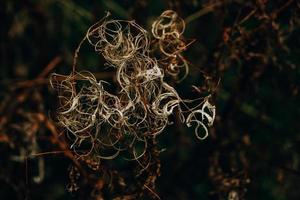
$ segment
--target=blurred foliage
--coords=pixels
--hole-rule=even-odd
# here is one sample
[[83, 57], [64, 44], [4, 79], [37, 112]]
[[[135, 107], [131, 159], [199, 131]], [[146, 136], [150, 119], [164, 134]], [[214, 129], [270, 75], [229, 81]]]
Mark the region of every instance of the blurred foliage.
[[[157, 146], [164, 151], [160, 152], [161, 171], [156, 183], [156, 193], [163, 199], [266, 199], [291, 200], [300, 198], [298, 187], [300, 183], [300, 126], [298, 121], [300, 117], [299, 94], [300, 76], [300, 3], [296, 0], [258, 0], [254, 1], [234, 0], [174, 0], [158, 1], [134, 0], [114, 1], [29, 0], [19, 1], [0, 1], [0, 17], [1, 21], [0, 36], [0, 151], [0, 199], [89, 199], [95, 199], [90, 187], [85, 186], [82, 181], [79, 192], [67, 193], [67, 186], [70, 181], [70, 173], [76, 180], [76, 172], [70, 165], [72, 158], [54, 130], [49, 111], [56, 108], [56, 98], [47, 85], [47, 77], [51, 71], [67, 74], [71, 69], [74, 51], [89, 26], [103, 17], [108, 10], [112, 13], [114, 18], [127, 19], [134, 19], [149, 30], [153, 19], [166, 9], [173, 9], [188, 22], [185, 38], [197, 40], [189, 48], [185, 55], [192, 64], [190, 74], [179, 89], [186, 96], [194, 95], [192, 85], [196, 85], [200, 91], [205, 87], [212, 91], [217, 111], [217, 119], [210, 131], [210, 135], [205, 141], [198, 141], [190, 130], [183, 126], [170, 127], [158, 139]], [[103, 59], [91, 53], [91, 49], [83, 47], [78, 66], [93, 71], [109, 81], [112, 77], [103, 75]], [[97, 186], [107, 200], [119, 195], [108, 190], [101, 190], [106, 183], [98, 182]], [[130, 175], [134, 170], [131, 164], [126, 163], [122, 173]], [[146, 199], [157, 198], [148, 193], [138, 199]], [[119, 187], [119, 191], [130, 190], [129, 186]], [[57, 151], [58, 147], [66, 150], [63, 154]], [[54, 152], [42, 156], [41, 152]], [[110, 162], [102, 164], [109, 168]], [[123, 180], [116, 180], [121, 185]]]

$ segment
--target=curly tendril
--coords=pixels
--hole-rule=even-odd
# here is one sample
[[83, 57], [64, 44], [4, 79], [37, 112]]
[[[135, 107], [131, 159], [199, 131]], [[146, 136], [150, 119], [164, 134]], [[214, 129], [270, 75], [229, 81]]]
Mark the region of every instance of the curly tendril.
[[[182, 37], [185, 27], [185, 22], [173, 11], [167, 10], [152, 24], [152, 35], [158, 40], [159, 48], [166, 58], [159, 60], [149, 55], [150, 47], [150, 37], [149, 33], [133, 21], [119, 20], [111, 20], [107, 16], [89, 28], [83, 41], [86, 40], [93, 46], [96, 53], [101, 54], [110, 65], [115, 68], [115, 76], [120, 89], [117, 94], [110, 93], [106, 88], [109, 83], [102, 80], [98, 80], [91, 72], [85, 71], [78, 72], [74, 71], [68, 76], [56, 74], [52, 74], [50, 78], [50, 85], [57, 91], [60, 105], [57, 111], [57, 119], [61, 126], [65, 128], [72, 143], [71, 148], [79, 157], [92, 154], [99, 159], [115, 159], [121, 152], [131, 150], [131, 156], [126, 159], [138, 161], [143, 155], [147, 154], [148, 140], [162, 133], [166, 126], [171, 124], [170, 117], [176, 110], [180, 115], [180, 120], [190, 128], [194, 123], [196, 138], [203, 139], [208, 136], [208, 127], [213, 124], [215, 117], [215, 107], [209, 103], [209, 96], [192, 100], [182, 99], [174, 87], [165, 80], [165, 75], [178, 76], [181, 69], [185, 69], [185, 75], [180, 78], [185, 78], [189, 71], [188, 66], [181, 53], [187, 46]], [[76, 65], [77, 53], [74, 59], [74, 66]], [[76, 52], [79, 53], [80, 45]]]

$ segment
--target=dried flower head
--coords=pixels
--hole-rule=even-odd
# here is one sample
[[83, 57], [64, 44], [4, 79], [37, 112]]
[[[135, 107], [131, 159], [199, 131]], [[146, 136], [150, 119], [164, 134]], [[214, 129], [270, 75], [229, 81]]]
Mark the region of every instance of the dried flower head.
[[[176, 90], [165, 79], [166, 72], [177, 76], [176, 69], [183, 67], [188, 67], [180, 53], [186, 46], [181, 36], [185, 27], [184, 21], [173, 11], [164, 12], [152, 25], [153, 36], [159, 40], [159, 48], [166, 57], [168, 67], [160, 66], [161, 62], [149, 55], [150, 44], [149, 33], [133, 21], [117, 20], [112, 20], [106, 17], [88, 29], [85, 39], [92, 45], [97, 53], [101, 54], [112, 67], [116, 68], [116, 80], [121, 90], [116, 95], [109, 92], [105, 88], [108, 83], [102, 80], [97, 80], [93, 74], [87, 71], [79, 72], [74, 71], [68, 76], [53, 74], [50, 81], [53, 88], [58, 91], [60, 103], [57, 114], [57, 118], [61, 125], [66, 128], [73, 142], [72, 148], [80, 157], [92, 154], [103, 159], [114, 159], [121, 151], [130, 150], [132, 154], [131, 159], [138, 160], [146, 153], [148, 140], [161, 133], [170, 123], [170, 117], [176, 109], [180, 114], [181, 122], [190, 127], [195, 123], [195, 133], [198, 139], [205, 139], [208, 134], [207, 126], [212, 126], [215, 116], [215, 107], [209, 103], [209, 96], [192, 100], [182, 99]], [[145, 150], [138, 152], [134, 146], [142, 144]]]

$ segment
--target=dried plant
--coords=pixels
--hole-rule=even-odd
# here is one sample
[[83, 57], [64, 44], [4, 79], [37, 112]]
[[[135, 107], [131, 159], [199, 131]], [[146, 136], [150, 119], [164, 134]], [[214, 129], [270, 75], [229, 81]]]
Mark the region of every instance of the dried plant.
[[[60, 125], [65, 128], [67, 134], [72, 142], [71, 148], [79, 159], [90, 157], [96, 158], [96, 160], [116, 158], [122, 152], [130, 152], [130, 156], [124, 158], [130, 160], [136, 160], [141, 167], [141, 172], [146, 170], [151, 164], [152, 155], [149, 143], [169, 125], [172, 124], [170, 117], [175, 111], [179, 113], [181, 122], [185, 123], [188, 127], [195, 126], [195, 134], [198, 139], [205, 139], [208, 135], [208, 127], [213, 124], [215, 116], [215, 107], [209, 103], [210, 96], [201, 97], [191, 100], [181, 98], [176, 90], [165, 78], [165, 74], [177, 76], [182, 67], [186, 71], [181, 80], [188, 74], [188, 65], [180, 54], [187, 46], [182, 38], [185, 25], [184, 21], [173, 11], [169, 10], [164, 12], [152, 25], [152, 33], [156, 41], [158, 40], [159, 49], [163, 57], [159, 59], [150, 56], [151, 40], [149, 33], [133, 21], [109, 19], [109, 14], [98, 22], [89, 28], [84, 38], [76, 51], [72, 73], [66, 76], [52, 73], [50, 80], [51, 85], [58, 93], [60, 105], [57, 111], [57, 119]], [[116, 79], [120, 90], [115, 94], [110, 93], [106, 88], [110, 83], [96, 78], [91, 72], [86, 71], [76, 72], [76, 64], [81, 45], [87, 40], [94, 48], [95, 52], [101, 54], [106, 60], [108, 65], [116, 69]], [[136, 147], [143, 145], [143, 151]], [[160, 62], [166, 64], [161, 66]], [[155, 178], [152, 182], [153, 187]]]
[[[152, 19], [152, 8], [161, 9], [161, 2], [135, 1], [129, 3], [114, 1], [87, 3], [49, 1], [43, 2], [30, 0], [23, 5], [13, 1], [3, 1], [0, 11], [2, 16], [0, 66], [0, 149], [1, 153], [0, 166], [0, 196], [6, 199], [54, 199], [63, 198], [67, 195], [75, 199], [161, 199], [201, 199], [205, 198], [237, 200], [261, 198], [266, 199], [275, 198], [298, 199], [299, 167], [299, 126], [297, 122], [299, 111], [297, 107], [299, 100], [299, 52], [300, 2], [295, 0], [219, 1], [214, 0], [194, 1], [166, 1], [165, 6], [169, 9], [156, 18]], [[121, 17], [135, 19], [142, 23], [149, 25], [147, 31], [135, 21], [115, 20], [108, 15], [87, 29], [86, 23], [108, 8]], [[78, 32], [87, 30], [74, 55], [73, 69], [67, 69], [71, 57], [65, 49], [78, 38], [74, 31], [74, 24]], [[96, 61], [91, 56], [106, 63], [98, 68], [93, 66], [93, 72], [80, 70], [89, 70], [88, 66]], [[62, 194], [60, 189], [55, 192], [40, 193], [65, 186], [71, 194]], [[208, 136], [208, 128], [217, 119], [217, 124], [209, 130], [209, 139], [199, 145], [197, 138], [202, 139]], [[210, 95], [219, 103], [218, 116], [215, 117], [215, 110]], [[50, 81], [52, 88], [48, 87], [50, 74], [56, 69], [64, 74], [51, 74]], [[68, 166], [67, 185], [64, 179]], [[196, 39], [195, 48], [190, 48]], [[92, 51], [83, 51], [89, 47]]]
[[[133, 21], [111, 20], [106, 17], [88, 29], [85, 37], [94, 48], [96, 52], [101, 54], [112, 67], [116, 68], [116, 77], [120, 90], [117, 95], [109, 93], [105, 88], [107, 82], [96, 79], [92, 73], [86, 71], [82, 72], [73, 71], [71, 75], [67, 76], [52, 74], [51, 79], [51, 86], [58, 91], [61, 106], [58, 110], [58, 120], [61, 125], [66, 128], [71, 137], [75, 138], [72, 147], [77, 154], [83, 156], [95, 151], [100, 158], [111, 159], [118, 155], [120, 151], [129, 150], [128, 145], [133, 145], [138, 142], [145, 143], [145, 151], [139, 155], [133, 150], [133, 159], [138, 159], [146, 152], [148, 139], [160, 134], [170, 122], [168, 117], [173, 114], [175, 109], [179, 110], [181, 121], [190, 127], [192, 123], [196, 124], [195, 133], [198, 139], [204, 139], [208, 134], [207, 126], [212, 126], [215, 115], [215, 107], [209, 103], [209, 96], [190, 100], [182, 99], [174, 87], [167, 83], [164, 78], [165, 70], [160, 67], [157, 60], [149, 56], [150, 38], [147, 32]], [[174, 11], [166, 11], [153, 23], [152, 34], [161, 41], [174, 36], [179, 41], [184, 28], [184, 21], [178, 17]], [[160, 42], [160, 50], [169, 57], [177, 57], [181, 51], [178, 46], [173, 53], [166, 53], [164, 44]], [[115, 150], [114, 155], [102, 155], [101, 150], [109, 147]], [[88, 150], [80, 152], [76, 150], [85, 142], [89, 142], [90, 146]], [[172, 19], [168, 24], [162, 25], [164, 17]], [[169, 64], [174, 67], [174, 63]], [[203, 134], [200, 129], [204, 130]]]

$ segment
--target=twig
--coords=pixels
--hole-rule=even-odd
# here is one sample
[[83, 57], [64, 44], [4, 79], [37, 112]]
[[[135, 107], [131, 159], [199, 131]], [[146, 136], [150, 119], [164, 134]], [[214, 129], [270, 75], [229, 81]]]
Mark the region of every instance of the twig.
[[158, 196], [159, 195], [152, 190], [152, 189], [145, 184], [144, 183], [144, 187], [148, 190], [153, 194], [154, 194], [155, 197], [158, 197], [156, 198], [160, 200], [162, 199]]
[[57, 56], [52, 60], [50, 62], [37, 77], [37, 79], [43, 78], [47, 76], [62, 60], [63, 59], [59, 56]]
[[275, 19], [278, 15], [280, 12], [281, 12], [293, 2], [295, 0], [290, 0], [288, 1], [281, 7], [277, 10], [272, 13], [272, 18]]
[[219, 2], [211, 5], [209, 5], [194, 13], [185, 18], [185, 20], [184, 20], [186, 24], [187, 24], [206, 14], [207, 14], [215, 10], [215, 8], [219, 7], [224, 4], [222, 3], [224, 2]]
[[244, 23], [246, 21], [252, 16], [256, 13], [257, 9], [252, 10], [247, 16], [245, 16], [238, 24], [240, 25]]
[[62, 60], [63, 59], [59, 56], [56, 56], [55, 58], [50, 61], [39, 75], [33, 80], [27, 80], [22, 82], [18, 82], [14, 87], [15, 88], [30, 88], [37, 84], [38, 85], [43, 84], [47, 84], [49, 82], [48, 79], [45, 79], [48, 75]]

